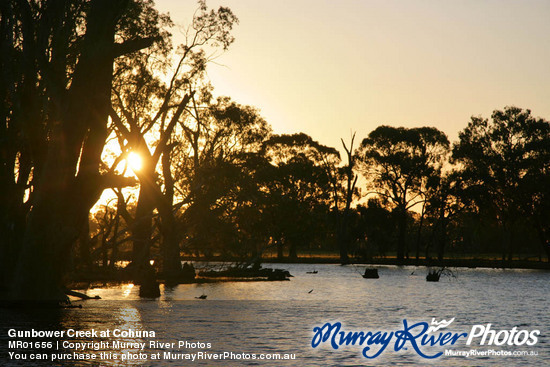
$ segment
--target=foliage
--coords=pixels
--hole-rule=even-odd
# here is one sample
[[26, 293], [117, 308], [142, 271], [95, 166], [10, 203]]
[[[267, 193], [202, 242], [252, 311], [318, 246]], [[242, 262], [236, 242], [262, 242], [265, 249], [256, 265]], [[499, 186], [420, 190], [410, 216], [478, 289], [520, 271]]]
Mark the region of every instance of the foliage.
[[548, 217], [543, 218], [548, 212], [548, 185], [544, 184], [549, 178], [550, 125], [548, 121], [531, 116], [530, 110], [525, 110], [515, 107], [506, 107], [503, 111], [497, 110], [492, 113], [491, 120], [473, 116], [468, 126], [459, 134], [459, 141], [453, 148], [453, 159], [462, 167], [461, 174], [466, 186], [462, 199], [472, 204], [473, 208], [483, 218], [494, 218], [501, 229], [503, 258], [507, 253], [510, 260], [517, 244], [512, 241], [510, 232], [516, 221], [523, 216], [529, 217], [541, 236], [541, 244], [547, 250]]
[[263, 240], [253, 228], [257, 227], [260, 207], [258, 201], [262, 194], [255, 179], [256, 166], [264, 162], [256, 155], [263, 141], [268, 138], [271, 129], [264, 119], [260, 117], [256, 109], [248, 106], [242, 106], [223, 96], [212, 102], [200, 95], [193, 102], [186, 119], [180, 121], [178, 132], [174, 142], [173, 170], [178, 201], [176, 205], [180, 210], [180, 218], [185, 234], [184, 251], [209, 253], [220, 251], [235, 254], [249, 254]]
[[319, 234], [315, 229], [328, 214], [333, 201], [331, 175], [335, 165], [339, 160], [339, 154], [335, 149], [321, 145], [305, 133], [289, 135], [275, 135], [263, 144], [262, 153], [269, 163], [261, 174], [265, 192], [268, 199], [268, 205], [266, 210], [271, 220], [271, 226], [277, 230], [271, 233], [272, 240], [278, 247], [278, 256], [283, 257], [283, 247], [288, 245], [290, 257], [297, 258], [297, 245], [307, 246], [312, 243]]
[[413, 128], [409, 129], [401, 127], [380, 126], [369, 134], [362, 142], [356, 153], [363, 173], [367, 179], [373, 192], [392, 203], [400, 218], [399, 223], [399, 236], [397, 252], [398, 260], [402, 260], [407, 250], [405, 246], [407, 211], [413, 207], [425, 201], [428, 185], [438, 179], [449, 148], [449, 141], [444, 133], [434, 128], [429, 127]]

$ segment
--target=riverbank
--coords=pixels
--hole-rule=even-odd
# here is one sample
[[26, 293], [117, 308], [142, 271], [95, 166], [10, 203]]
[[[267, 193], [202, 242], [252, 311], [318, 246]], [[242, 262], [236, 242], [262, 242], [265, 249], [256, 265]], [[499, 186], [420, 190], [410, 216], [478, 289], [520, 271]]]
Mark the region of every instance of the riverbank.
[[[477, 268], [516, 269], [550, 270], [550, 263], [547, 261], [540, 261], [520, 259], [504, 260], [493, 258], [446, 258], [441, 261], [436, 259], [416, 258], [403, 259], [400, 263], [395, 256], [389, 256], [385, 257], [376, 257], [369, 259], [350, 258], [349, 264], [382, 265], [424, 266], [431, 267]], [[321, 254], [311, 254], [299, 256], [296, 258], [285, 257], [281, 259], [274, 256], [267, 256], [262, 258], [262, 263], [325, 264], [341, 264], [338, 254], [323, 253]], [[215, 256], [198, 258], [194, 257], [184, 257], [181, 261], [222, 262], [235, 262], [239, 259]]]
[[[349, 265], [382, 266], [415, 266], [439, 268], [443, 267], [452, 268], [461, 268], [516, 269], [539, 270], [550, 270], [550, 263], [546, 261], [540, 261], [521, 259], [503, 260], [488, 256], [484, 258], [447, 258], [442, 261], [436, 259], [416, 258], [403, 259], [400, 263], [394, 255], [384, 257], [376, 257], [369, 259], [350, 258]], [[105, 269], [100, 267], [89, 271], [73, 273], [70, 278], [71, 289], [88, 288], [82, 284], [93, 284], [106, 286], [112, 282], [116, 283], [133, 281], [131, 274], [120, 268]], [[285, 257], [280, 259], [275, 256], [265, 256], [260, 260], [264, 268], [275, 268], [279, 264], [341, 264], [339, 257], [336, 253], [323, 252], [315, 254], [299, 254], [297, 258], [291, 258]], [[248, 277], [208, 278], [191, 276], [170, 281], [175, 284], [212, 283], [224, 281], [245, 281], [272, 280], [265, 277], [261, 279], [257, 276]], [[181, 261], [195, 264], [200, 263], [208, 267], [208, 263], [216, 263], [215, 267], [221, 269], [218, 265], [223, 264], [229, 267], [244, 261], [241, 259], [218, 256], [201, 257], [189, 256], [183, 256]], [[161, 283], [167, 283], [166, 279], [160, 275], [155, 279]]]

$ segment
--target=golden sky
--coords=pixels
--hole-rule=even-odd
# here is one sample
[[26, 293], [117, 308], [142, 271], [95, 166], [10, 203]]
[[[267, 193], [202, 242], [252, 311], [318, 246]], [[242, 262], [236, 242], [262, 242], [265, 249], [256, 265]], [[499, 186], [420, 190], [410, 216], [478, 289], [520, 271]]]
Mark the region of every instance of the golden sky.
[[[452, 141], [456, 140], [458, 131], [464, 128], [472, 115], [490, 116], [492, 111], [510, 105], [531, 109], [534, 115], [550, 119], [550, 1], [546, 0], [337, 0], [218, 0], [206, 2], [211, 9], [222, 5], [230, 7], [241, 21], [234, 31], [235, 43], [217, 61], [220, 65], [209, 65], [209, 75], [217, 95], [229, 95], [239, 103], [256, 106], [277, 133], [305, 132], [324, 144], [341, 148], [340, 137], [349, 140], [351, 131], [357, 131], [358, 142], [379, 125], [408, 126], [434, 126], [446, 132]], [[176, 24], [188, 25], [197, 3], [187, 0], [156, 0], [158, 10], [169, 11]], [[181, 35], [174, 29], [174, 44], [181, 42]]]

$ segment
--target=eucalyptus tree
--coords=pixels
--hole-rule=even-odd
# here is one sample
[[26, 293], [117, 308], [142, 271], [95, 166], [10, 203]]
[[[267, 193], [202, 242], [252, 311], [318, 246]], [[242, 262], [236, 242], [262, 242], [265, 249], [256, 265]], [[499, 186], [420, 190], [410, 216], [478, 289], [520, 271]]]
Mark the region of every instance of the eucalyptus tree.
[[531, 110], [505, 106], [504, 110], [496, 110], [492, 113], [491, 120], [480, 117], [472, 117], [468, 125], [459, 135], [459, 142], [453, 146], [453, 158], [462, 168], [461, 174], [466, 185], [462, 198], [470, 200], [482, 219], [486, 216], [496, 220], [500, 228], [502, 257], [511, 260], [516, 250], [518, 242], [512, 239], [512, 229], [519, 219], [524, 217], [528, 218], [538, 231], [541, 244], [547, 254], [550, 254], [548, 247], [548, 236], [550, 225], [548, 219], [548, 190], [550, 158], [550, 123], [544, 119], [532, 117]]
[[401, 262], [408, 251], [406, 246], [407, 226], [407, 214], [410, 209], [419, 204], [424, 203], [427, 184], [431, 177], [439, 175], [449, 148], [449, 142], [446, 135], [438, 129], [431, 127], [410, 128], [385, 126], [380, 126], [369, 134], [362, 142], [356, 153], [363, 174], [367, 180], [369, 189], [384, 200], [389, 201], [398, 215], [399, 230], [397, 248], [397, 260]]
[[105, 188], [125, 186], [128, 180], [103, 167], [101, 156], [108, 134], [108, 121], [114, 62], [117, 58], [150, 46], [159, 39], [158, 28], [153, 27], [142, 33], [130, 32], [128, 17], [133, 6], [132, 18], [150, 10], [151, 4], [146, 2], [122, 0], [60, 1], [18, 1], [2, 1], [0, 5], [1, 52], [2, 116], [2, 189], [11, 199], [2, 202], [2, 232], [8, 240], [2, 246], [3, 255], [4, 283], [9, 282], [14, 286], [9, 297], [22, 300], [63, 301], [62, 279], [71, 258], [71, 249], [85, 226], [89, 211]]
[[[140, 190], [135, 214], [132, 221], [133, 251], [132, 263], [139, 275], [140, 269], [148, 269], [153, 235], [153, 213], [156, 208], [160, 214], [161, 226], [161, 266], [163, 273], [176, 276], [181, 267], [179, 259], [179, 242], [174, 214], [174, 179], [172, 175], [172, 151], [175, 145], [174, 135], [179, 122], [187, 118], [188, 108], [198, 88], [202, 88], [206, 65], [217, 49], [226, 50], [234, 39], [231, 35], [232, 26], [239, 21], [229, 8], [221, 7], [216, 11], [208, 9], [204, 1], [200, 1], [198, 10], [194, 15], [191, 25], [185, 31], [186, 43], [178, 47], [175, 54], [179, 59], [172, 68], [171, 59], [174, 54], [165, 32], [165, 41], [160, 47], [132, 55], [118, 63], [115, 70], [116, 80], [113, 90], [111, 117], [113, 121], [113, 129], [117, 136], [123, 155], [134, 152], [141, 157], [142, 167], [135, 172], [140, 184]], [[169, 18], [157, 16], [164, 26], [171, 26]], [[170, 73], [171, 77], [164, 83], [163, 78]]]
[[443, 261], [447, 243], [449, 242], [448, 234], [450, 225], [459, 213], [463, 212], [468, 206], [468, 202], [463, 195], [464, 183], [460, 170], [453, 169], [444, 173], [439, 177], [432, 179], [426, 189], [426, 196], [425, 211], [428, 218], [431, 223], [431, 232], [425, 248], [426, 256], [428, 259], [432, 243], [434, 244], [437, 257], [439, 261]]
[[[340, 175], [339, 179], [331, 179], [334, 192], [334, 206], [337, 217], [337, 236], [339, 244], [340, 256], [340, 260], [341, 264], [347, 264], [349, 261], [348, 253], [350, 242], [350, 233], [349, 226], [351, 205], [354, 198], [357, 194], [356, 188], [358, 176], [355, 171], [355, 164], [356, 158], [353, 149], [356, 134], [353, 133], [348, 147], [342, 138], [341, 141], [347, 157], [347, 165], [340, 167], [339, 171]], [[341, 191], [344, 198], [344, 208], [340, 211], [338, 198]], [[341, 182], [345, 180], [345, 184], [342, 188]], [[328, 173], [333, 172], [329, 168]]]
[[269, 164], [263, 172], [265, 189], [270, 203], [265, 213], [271, 217], [271, 236], [277, 245], [279, 258], [283, 257], [283, 247], [287, 244], [290, 258], [297, 258], [297, 244], [309, 244], [317, 237], [328, 235], [322, 232], [322, 222], [327, 218], [336, 195], [341, 196], [339, 192], [334, 193], [334, 184], [332, 180], [331, 172], [335, 171], [340, 159], [337, 149], [320, 144], [304, 133], [288, 135], [275, 135], [263, 144], [262, 153], [267, 159]]
[[357, 211], [359, 218], [355, 231], [360, 235], [361, 241], [365, 243], [361, 255], [366, 261], [374, 252], [385, 257], [388, 249], [397, 241], [396, 230], [396, 221], [392, 212], [387, 208], [387, 204], [382, 201], [380, 197], [368, 199], [366, 205], [357, 205]]
[[263, 161], [258, 155], [261, 145], [271, 134], [271, 128], [255, 108], [238, 104], [227, 97], [212, 98], [208, 89], [204, 89], [193, 98], [187, 110], [186, 119], [180, 119], [174, 139], [174, 152], [172, 162], [172, 169], [175, 177], [174, 186], [180, 222], [183, 227], [185, 250], [206, 253], [220, 252], [241, 257], [254, 252], [257, 245], [263, 240], [261, 233], [258, 229], [261, 218], [260, 198], [263, 194], [255, 177], [258, 166], [262, 165]]

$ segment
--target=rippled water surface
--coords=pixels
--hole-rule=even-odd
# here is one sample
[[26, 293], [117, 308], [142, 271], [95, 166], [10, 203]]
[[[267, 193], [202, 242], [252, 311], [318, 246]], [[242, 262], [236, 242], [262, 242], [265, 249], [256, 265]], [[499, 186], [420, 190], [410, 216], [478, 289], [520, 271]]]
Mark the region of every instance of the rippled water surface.
[[[194, 343], [211, 343], [210, 352], [257, 353], [287, 353], [296, 355], [296, 360], [282, 361], [215, 361], [189, 362], [164, 360], [157, 362], [103, 360], [100, 365], [163, 365], [167, 366], [204, 365], [350, 366], [365, 365], [407, 365], [462, 366], [466, 365], [517, 366], [535, 366], [550, 365], [550, 321], [548, 300], [550, 273], [542, 271], [482, 269], [453, 269], [455, 277], [446, 277], [435, 283], [425, 282], [426, 268], [404, 267], [378, 267], [381, 279], [362, 279], [363, 266], [316, 265], [310, 264], [278, 264], [272, 266], [289, 270], [294, 276], [290, 281], [268, 282], [226, 282], [184, 285], [163, 289], [161, 299], [145, 300], [138, 298], [138, 289], [129, 285], [88, 290], [89, 294], [102, 296], [102, 300], [81, 301], [83, 309], [45, 310], [2, 310], [0, 339], [3, 365], [18, 365], [7, 357], [7, 329], [30, 330], [55, 330], [126, 329], [155, 331], [157, 341], [169, 342], [186, 341]], [[479, 350], [536, 351], [536, 356], [510, 357], [497, 356], [468, 358], [444, 356], [432, 361], [421, 358], [410, 348], [396, 352], [391, 344], [381, 356], [371, 361], [361, 356], [362, 346], [344, 346], [335, 351], [328, 344], [312, 349], [313, 328], [328, 322], [341, 322], [347, 331], [392, 331], [403, 329], [404, 318], [410, 323], [425, 321], [430, 323], [432, 319], [456, 319], [447, 330], [454, 332], [469, 332], [473, 325], [491, 323], [494, 330], [509, 330], [516, 326], [520, 330], [541, 330], [536, 346], [476, 346]], [[181, 353], [177, 348], [148, 348], [144, 352], [151, 353], [170, 351]], [[472, 350], [461, 340], [449, 349]], [[148, 343], [148, 338], [121, 338], [120, 341], [140, 341]], [[446, 347], [424, 349], [430, 352], [444, 351]], [[63, 365], [84, 365], [92, 363], [78, 362]], [[85, 341], [91, 338], [81, 337], [71, 341]], [[203, 300], [197, 298], [202, 295], [208, 296]], [[34, 365], [27, 362], [19, 365]]]

